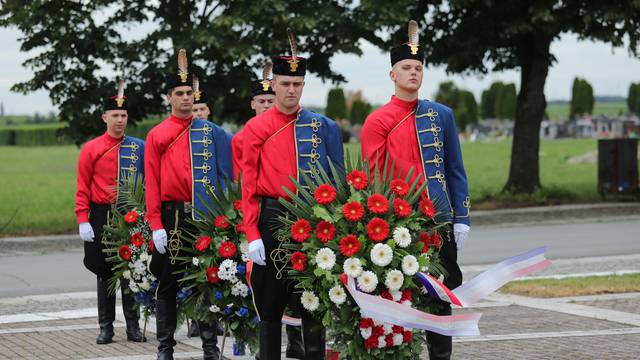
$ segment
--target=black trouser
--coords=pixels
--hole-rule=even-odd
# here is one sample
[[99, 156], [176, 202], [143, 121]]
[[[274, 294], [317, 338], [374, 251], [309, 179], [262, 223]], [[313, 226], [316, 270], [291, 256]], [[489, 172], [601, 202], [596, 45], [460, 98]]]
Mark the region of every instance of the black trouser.
[[86, 268], [98, 276], [98, 278], [108, 281], [112, 277], [113, 273], [110, 266], [106, 261], [106, 257], [103, 252], [104, 246], [102, 243], [102, 238], [103, 228], [107, 223], [109, 217], [112, 210], [112, 204], [99, 204], [91, 203], [89, 213], [89, 222], [93, 229], [94, 235], [93, 242], [84, 241], [84, 257], [83, 262]]
[[[447, 272], [443, 282], [449, 289], [454, 289], [462, 284], [462, 274], [460, 268], [457, 263], [457, 247], [451, 226], [444, 237], [440, 251], [440, 255], [442, 263]], [[430, 360], [450, 359], [452, 352], [452, 337], [441, 335], [433, 332], [427, 331], [427, 345]], [[450, 303], [439, 300], [436, 300], [437, 305], [434, 311], [434, 315], [451, 315], [452, 312]]]
[[251, 274], [251, 281], [254, 303], [260, 319], [260, 360], [267, 360], [280, 359], [282, 318], [287, 303], [294, 311], [298, 310], [301, 315], [303, 326], [303, 333], [306, 359], [324, 359], [324, 329], [319, 321], [314, 319], [310, 313], [300, 307], [300, 293], [295, 290], [295, 282], [287, 277], [287, 257], [278, 252], [279, 244], [274, 236], [278, 225], [277, 219], [286, 209], [275, 199], [263, 198], [260, 217], [258, 225], [265, 248], [266, 266], [254, 264]]

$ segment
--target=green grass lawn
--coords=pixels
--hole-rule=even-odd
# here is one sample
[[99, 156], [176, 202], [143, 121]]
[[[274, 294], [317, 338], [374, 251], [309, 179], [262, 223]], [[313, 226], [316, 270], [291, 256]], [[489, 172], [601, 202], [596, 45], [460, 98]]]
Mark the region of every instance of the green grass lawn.
[[[0, 198], [0, 230], [16, 212], [15, 218], [0, 235], [13, 234], [50, 234], [76, 232], [76, 225], [73, 211], [75, 194], [76, 164], [79, 151], [75, 146], [53, 146], [49, 147], [0, 147]], [[599, 199], [596, 190], [596, 164], [583, 164], [571, 165], [566, 162], [570, 157], [594, 151], [597, 145], [596, 140], [589, 139], [542, 141], [540, 154], [542, 183], [545, 189], [532, 197], [515, 198], [500, 193], [508, 175], [511, 141], [476, 143], [463, 143], [463, 152], [474, 209], [514, 205], [525, 205], [572, 201], [589, 201]], [[347, 147], [352, 156], [359, 156], [359, 145], [350, 143]]]
[[[601, 115], [614, 116], [618, 115], [627, 111], [627, 106], [626, 102], [595, 102], [594, 108], [593, 115]], [[569, 118], [570, 106], [567, 102], [567, 104], [551, 104], [547, 106], [546, 111], [548, 115], [551, 120], [561, 120]]]

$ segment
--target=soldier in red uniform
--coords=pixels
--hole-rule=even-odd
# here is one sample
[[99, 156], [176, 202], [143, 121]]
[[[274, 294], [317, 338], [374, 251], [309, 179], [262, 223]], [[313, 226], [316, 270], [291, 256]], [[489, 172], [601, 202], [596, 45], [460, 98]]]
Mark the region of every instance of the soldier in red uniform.
[[[79, 226], [79, 233], [84, 243], [84, 266], [97, 275], [98, 316], [100, 333], [95, 341], [99, 344], [111, 343], [114, 335], [113, 323], [115, 319], [115, 295], [109, 295], [107, 282], [113, 275], [111, 267], [106, 263], [102, 241], [102, 230], [115, 206], [119, 181], [126, 176], [143, 174], [144, 141], [124, 135], [128, 119], [127, 102], [124, 93], [124, 82], [120, 81], [117, 96], [105, 99], [102, 118], [108, 128], [104, 134], [83, 144], [78, 163], [77, 187], [75, 212]], [[145, 341], [139, 329], [139, 314], [132, 294], [125, 290], [126, 284], [122, 285], [122, 304], [127, 326], [126, 334], [129, 341], [140, 342]]]
[[[192, 74], [189, 73], [185, 50], [181, 49], [178, 58], [178, 73], [167, 74], [166, 81], [167, 99], [171, 106], [171, 115], [151, 130], [148, 135], [145, 154], [146, 196], [147, 214], [153, 234], [154, 249], [150, 269], [159, 280], [156, 296], [157, 317], [158, 359], [173, 359], [174, 335], [177, 326], [176, 311], [176, 296], [178, 289], [178, 279], [175, 273], [181, 270], [177, 261], [183, 237], [195, 230], [187, 222], [187, 218], [197, 221], [202, 221], [196, 210], [205, 211], [208, 199], [205, 187], [214, 187], [215, 192], [218, 183], [224, 188], [226, 178], [233, 179], [233, 173], [231, 161], [230, 134], [211, 122], [192, 118], [192, 108], [194, 99]], [[214, 324], [199, 322], [199, 326], [205, 360], [217, 360], [220, 356]]]
[[[395, 94], [388, 103], [373, 112], [368, 116], [362, 129], [362, 153], [364, 158], [368, 159], [373, 173], [377, 163], [379, 171], [383, 169], [385, 158], [389, 156], [389, 162], [395, 161], [395, 167], [391, 172], [394, 178], [405, 179], [410, 169], [413, 169], [412, 182], [417, 177], [428, 184], [426, 192], [446, 220], [451, 221], [453, 225], [447, 232], [439, 254], [448, 273], [443, 282], [450, 290], [462, 284], [462, 275], [457, 262], [457, 251], [462, 247], [470, 231], [468, 186], [454, 117], [451, 109], [434, 101], [418, 99], [418, 92], [422, 82], [424, 56], [419, 44], [417, 22], [411, 21], [409, 25], [409, 42], [391, 49], [391, 66], [390, 77], [395, 85]], [[427, 331], [429, 359], [450, 359], [452, 350], [452, 338]], [[440, 302], [437, 313], [441, 315], [451, 315], [450, 303]]]
[[[288, 279], [285, 268], [287, 264], [274, 256], [275, 252], [282, 251], [274, 235], [278, 217], [285, 210], [278, 201], [278, 197], [286, 197], [283, 187], [295, 192], [295, 188], [288, 176], [303, 180], [299, 172], [312, 173], [321, 167], [330, 174], [329, 159], [341, 169], [344, 161], [343, 149], [339, 127], [333, 120], [300, 107], [299, 103], [303, 91], [306, 60], [298, 56], [295, 41], [290, 33], [291, 56], [281, 56], [273, 59], [274, 78], [271, 84], [276, 95], [275, 105], [250, 120], [243, 129], [242, 142], [242, 157], [239, 161], [242, 172], [242, 198], [243, 222], [249, 245], [249, 255], [254, 264], [250, 279], [257, 312], [260, 318], [260, 360], [281, 359], [281, 320], [286, 305], [292, 300], [299, 309], [300, 295], [294, 292], [295, 283]], [[303, 333], [305, 352], [305, 359], [324, 359], [325, 345], [324, 327], [306, 311], [302, 311]]]

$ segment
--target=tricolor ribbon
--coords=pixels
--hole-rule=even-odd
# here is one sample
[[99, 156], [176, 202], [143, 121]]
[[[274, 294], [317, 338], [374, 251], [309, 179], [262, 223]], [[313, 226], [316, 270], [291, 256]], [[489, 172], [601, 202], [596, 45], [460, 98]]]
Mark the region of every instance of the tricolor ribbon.
[[481, 316], [481, 313], [468, 313], [444, 316], [429, 314], [402, 304], [376, 296], [370, 295], [362, 292], [357, 289], [353, 278], [347, 278], [343, 273], [342, 281], [358, 306], [363, 317], [369, 317], [378, 321], [407, 328], [426, 330], [441, 334], [447, 336], [476, 336], [480, 334], [478, 326], [478, 322]]
[[551, 261], [545, 258], [544, 254], [546, 247], [541, 247], [505, 260], [497, 264], [488, 270], [478, 275], [469, 281], [456, 288], [451, 290], [431, 275], [420, 273], [416, 274], [418, 278], [432, 297], [444, 301], [463, 307], [472, 305], [498, 289], [507, 283], [519, 277], [523, 277], [532, 272], [543, 269], [551, 265]]

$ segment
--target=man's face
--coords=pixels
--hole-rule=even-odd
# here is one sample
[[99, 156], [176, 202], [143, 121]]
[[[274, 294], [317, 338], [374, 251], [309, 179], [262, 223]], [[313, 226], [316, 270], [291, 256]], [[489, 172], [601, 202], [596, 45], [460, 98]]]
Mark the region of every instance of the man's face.
[[272, 88], [276, 94], [275, 97], [277, 103], [284, 108], [293, 108], [299, 105], [304, 85], [304, 76], [294, 76], [276, 75], [272, 81]]
[[412, 59], [406, 59], [395, 63], [390, 72], [390, 78], [396, 85], [398, 87], [404, 90], [411, 91], [417, 91], [421, 85], [423, 77], [423, 66], [420, 61]]
[[167, 98], [172, 108], [172, 110], [176, 110], [184, 113], [191, 112], [193, 105], [194, 100], [192, 86], [180, 86], [171, 90], [171, 94], [168, 94]]
[[270, 94], [263, 94], [254, 96], [251, 102], [251, 107], [256, 113], [258, 115], [267, 110], [273, 105], [276, 97], [276, 95]]
[[192, 109], [193, 117], [201, 119], [208, 120], [210, 115], [210, 110], [207, 104], [205, 103], [200, 103], [196, 104], [193, 104]]
[[107, 126], [107, 130], [111, 133], [116, 134], [120, 134], [124, 133], [127, 125], [128, 115], [127, 110], [106, 110], [102, 115], [103, 120]]

